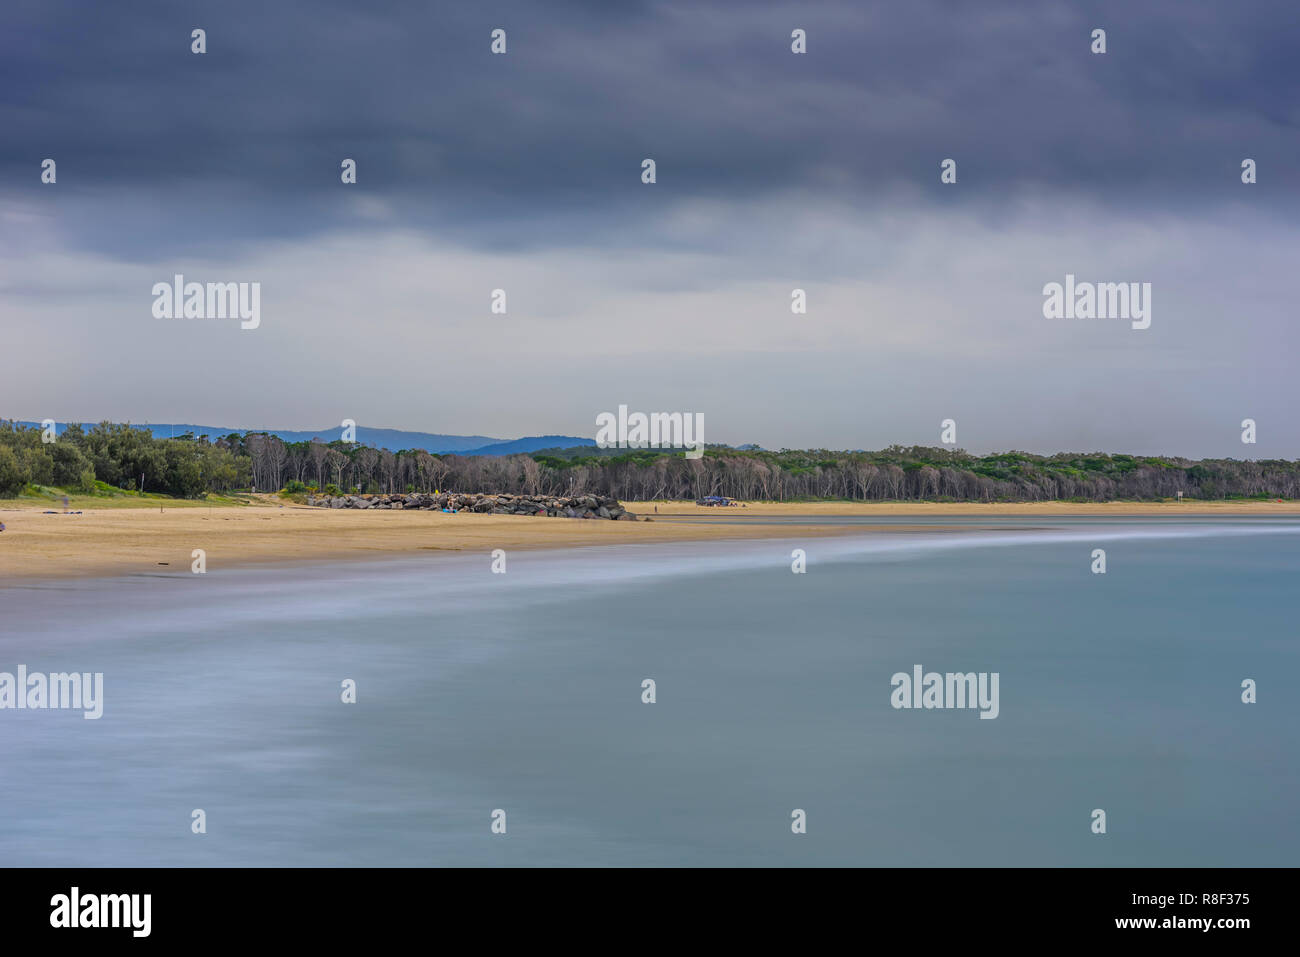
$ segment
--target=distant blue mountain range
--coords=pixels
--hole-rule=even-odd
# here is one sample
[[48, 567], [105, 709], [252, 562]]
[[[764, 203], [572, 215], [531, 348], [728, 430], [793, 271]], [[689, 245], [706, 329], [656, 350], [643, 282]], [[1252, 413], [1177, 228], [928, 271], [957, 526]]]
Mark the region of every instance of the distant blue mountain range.
[[[566, 448], [595, 445], [594, 438], [560, 435], [531, 436], [508, 440], [479, 435], [470, 436], [426, 433], [357, 426], [356, 439], [362, 445], [394, 451], [420, 449], [433, 453], [454, 453], [464, 455], [499, 456], [528, 453], [547, 448]], [[316, 438], [328, 442], [341, 437], [342, 430], [340, 426], [319, 430], [243, 429], [178, 423], [151, 423], [144, 425], [136, 423], [136, 428], [147, 429], [156, 437], [165, 438], [189, 433], [215, 438], [233, 433], [264, 432], [277, 436], [287, 442], [299, 442]], [[17, 425], [39, 427], [41, 423], [18, 420]], [[59, 422], [55, 428], [61, 433], [67, 423]], [[82, 423], [85, 428], [91, 427], [95, 422], [88, 420]]]

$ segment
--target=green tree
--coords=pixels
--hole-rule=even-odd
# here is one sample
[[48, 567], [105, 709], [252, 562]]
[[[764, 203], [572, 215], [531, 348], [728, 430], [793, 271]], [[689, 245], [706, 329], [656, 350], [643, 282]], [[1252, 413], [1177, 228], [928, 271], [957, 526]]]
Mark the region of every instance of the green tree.
[[192, 443], [181, 440], [166, 440], [163, 447], [162, 490], [173, 496], [183, 498], [193, 498], [201, 495], [205, 487], [198, 459]]
[[27, 474], [27, 481], [42, 485], [49, 485], [53, 483], [54, 463], [45, 450], [51, 446], [28, 446], [23, 449], [21, 455], [24, 470]]
[[14, 452], [5, 444], [0, 444], [0, 497], [11, 498], [20, 494], [27, 482], [27, 474]]
[[52, 475], [51, 484], [64, 488], [77, 486], [80, 482], [82, 473], [91, 467], [90, 461], [72, 444], [61, 437], [59, 441], [47, 446], [48, 454], [52, 462]]

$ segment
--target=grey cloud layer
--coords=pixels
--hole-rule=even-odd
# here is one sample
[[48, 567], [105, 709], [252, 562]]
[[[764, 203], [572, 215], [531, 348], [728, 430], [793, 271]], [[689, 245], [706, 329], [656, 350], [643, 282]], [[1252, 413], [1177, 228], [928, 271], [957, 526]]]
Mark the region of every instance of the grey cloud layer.
[[[939, 418], [954, 416], [968, 448], [1093, 449], [1242, 456], [1295, 454], [1292, 226], [1300, 192], [1300, 84], [1288, 3], [598, 3], [374, 4], [318, 2], [100, 4], [7, 0], [0, 18], [0, 332], [51, 350], [9, 368], [0, 384], [0, 415], [184, 420], [311, 427], [338, 414], [379, 426], [506, 435], [590, 431], [595, 413], [620, 404], [705, 411], [712, 439], [851, 448], [937, 440]], [[255, 333], [152, 319], [149, 287], [173, 275], [263, 282], [265, 324]], [[1040, 288], [1072, 271], [1084, 279], [1153, 281], [1156, 318], [1147, 333], [1042, 319]], [[510, 317], [488, 315], [488, 290], [509, 289]], [[1237, 422], [1260, 420], [1260, 446], [1240, 446]], [[788, 313], [792, 287], [809, 288], [809, 316]], [[958, 186], [939, 185], [939, 160], [959, 160]], [[358, 159], [360, 184], [339, 184], [339, 160]], [[1259, 185], [1240, 185], [1242, 157], [1260, 162]], [[58, 159], [58, 186], [38, 183], [43, 157]], [[488, 53], [490, 29], [508, 30], [508, 55]], [[642, 157], [658, 159], [658, 185], [639, 184]], [[1108, 54], [1088, 53], [1092, 27], [1108, 29]], [[793, 27], [808, 30], [809, 55], [789, 53]], [[208, 54], [189, 53], [191, 28], [207, 29]]]
[[[1300, 161], [1294, 148], [1300, 96], [1292, 36], [1276, 27], [1294, 15], [1289, 4], [977, 4], [502, 3], [498, 4], [215, 3], [194, 5], [21, 2], [8, 5], [0, 70], [5, 136], [0, 152], [6, 190], [38, 191], [32, 164], [54, 155], [68, 192], [113, 187], [130, 233], [141, 244], [191, 211], [203, 215], [210, 235], [299, 235], [350, 221], [350, 209], [327, 201], [344, 155], [360, 161], [360, 190], [390, 199], [405, 225], [432, 231], [462, 230], [466, 241], [545, 243], [563, 225], [575, 233], [633, 222], [667, 198], [747, 199], [796, 188], [867, 205], [909, 187], [923, 203], [954, 203], [1035, 187], [1091, 196], [1099, 202], [1173, 205], [1229, 199], [1242, 155], [1261, 161], [1261, 186], [1275, 198], [1296, 196]], [[963, 190], [940, 193], [936, 164], [957, 157]], [[635, 187], [642, 157], [658, 159], [660, 180], [653, 196]], [[796, 25], [809, 31], [810, 55], [791, 56], [788, 33]], [[496, 25], [509, 30], [509, 55], [488, 53], [488, 33]], [[1092, 26], [1108, 29], [1110, 52], [1099, 58], [1087, 50]], [[187, 36], [195, 25], [208, 30], [208, 54], [191, 55]], [[97, 245], [108, 239], [86, 220], [79, 231]]]
[[[372, 237], [343, 231], [302, 243], [267, 242], [237, 258], [174, 257], [136, 265], [40, 242], [0, 258], [0, 308], [21, 320], [45, 352], [7, 370], [0, 405], [23, 418], [184, 418], [246, 424], [274, 419], [290, 426], [350, 417], [376, 426], [501, 434], [593, 431], [595, 412], [618, 407], [704, 411], [711, 439], [773, 446], [877, 447], [894, 442], [936, 444], [941, 419], [957, 418], [960, 444], [972, 449], [1107, 450], [1177, 454], [1293, 457], [1300, 431], [1294, 416], [1294, 357], [1300, 346], [1287, 277], [1295, 251], [1288, 232], [1252, 216], [1118, 219], [1081, 204], [1052, 208], [1074, 225], [1062, 234], [1053, 215], [1022, 213], [998, 227], [954, 211], [896, 210], [879, 225], [795, 201], [762, 208], [714, 205], [680, 212], [670, 228], [687, 246], [719, 216], [744, 240], [708, 255], [655, 249], [599, 254], [573, 249], [482, 252], [399, 230]], [[255, 333], [212, 322], [159, 322], [149, 314], [148, 286], [174, 270], [191, 277], [249, 277], [263, 282], [263, 324]], [[1146, 280], [1154, 284], [1153, 326], [1139, 333], [1114, 320], [1048, 320], [1042, 317], [1042, 284], [1069, 271], [1084, 279]], [[859, 273], [809, 285], [799, 274], [835, 249], [862, 256]], [[488, 315], [488, 291], [501, 284], [509, 289], [509, 316]], [[1238, 423], [1247, 416], [1261, 423], [1258, 446], [1241, 446]], [[789, 289], [808, 285], [809, 315], [789, 314]], [[760, 248], [779, 228], [783, 242]], [[40, 219], [25, 225], [37, 237]]]

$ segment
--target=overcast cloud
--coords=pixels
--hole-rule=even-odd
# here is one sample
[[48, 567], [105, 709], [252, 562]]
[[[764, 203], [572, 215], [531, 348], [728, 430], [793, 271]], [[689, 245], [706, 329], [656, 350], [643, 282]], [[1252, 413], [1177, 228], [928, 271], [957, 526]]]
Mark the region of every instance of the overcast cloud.
[[[370, 3], [69, 3], [8, 0], [0, 14], [0, 238], [0, 416], [314, 428], [352, 418], [367, 426], [488, 435], [594, 434], [595, 414], [618, 407], [704, 412], [708, 440], [842, 448], [938, 442], [940, 419], [957, 419], [959, 445], [971, 449], [1096, 450], [1297, 458], [1294, 290], [1300, 103], [1293, 4], [1102, 4]], [[154, 319], [151, 286], [178, 272], [193, 280], [261, 282], [262, 325]], [[1065, 278], [1152, 283], [1153, 323], [1044, 319], [1042, 286]], [[509, 53], [488, 53], [492, 28], [508, 30]], [[1240, 444], [1240, 421], [1258, 420], [1259, 445]], [[489, 314], [491, 289], [508, 291], [508, 315]], [[358, 184], [338, 182], [343, 157], [358, 160]], [[792, 288], [807, 289], [808, 315], [790, 314]], [[939, 162], [957, 159], [958, 184], [940, 184]], [[1092, 28], [1107, 29], [1107, 54], [1088, 52]], [[790, 53], [792, 28], [808, 30], [808, 54]], [[642, 158], [657, 159], [658, 183], [640, 183]], [[39, 182], [44, 157], [58, 161], [58, 184]], [[192, 28], [207, 30], [207, 54], [190, 54]], [[1260, 182], [1242, 185], [1240, 162], [1256, 159]]]

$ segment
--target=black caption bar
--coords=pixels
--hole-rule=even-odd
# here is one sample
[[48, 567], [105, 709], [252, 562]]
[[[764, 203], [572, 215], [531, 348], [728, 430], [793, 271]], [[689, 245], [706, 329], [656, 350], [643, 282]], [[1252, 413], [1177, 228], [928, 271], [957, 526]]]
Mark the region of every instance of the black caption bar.
[[6, 940], [72, 938], [83, 944], [114, 940], [132, 945], [189, 941], [220, 942], [370, 943], [435, 930], [477, 929], [494, 942], [518, 934], [535, 941], [555, 933], [583, 939], [596, 931], [661, 937], [669, 931], [727, 933], [735, 939], [822, 933], [841, 926], [858, 937], [905, 925], [923, 929], [926, 942], [977, 937], [986, 941], [1098, 938], [1185, 942], [1200, 938], [1222, 944], [1282, 929], [1294, 873], [1289, 870], [1226, 869], [702, 870], [623, 870], [255, 869], [0, 869], [0, 911]]

